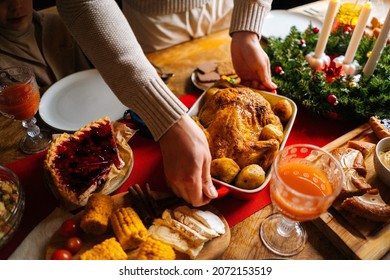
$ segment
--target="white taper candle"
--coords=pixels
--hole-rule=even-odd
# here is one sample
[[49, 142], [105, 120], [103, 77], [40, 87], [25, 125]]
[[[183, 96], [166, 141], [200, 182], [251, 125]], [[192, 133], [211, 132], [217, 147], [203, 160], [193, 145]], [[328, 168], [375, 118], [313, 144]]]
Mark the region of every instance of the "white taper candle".
[[324, 21], [324, 23], [322, 27], [316, 47], [314, 57], [318, 58], [322, 57], [333, 25], [335, 17], [338, 11], [340, 5], [340, 1], [338, 0], [330, 0]]
[[372, 9], [372, 5], [370, 1], [364, 4], [362, 8], [359, 16], [358, 21], [355, 27], [345, 55], [344, 62], [342, 63], [347, 64], [353, 63], [352, 62], [354, 58], [361, 39], [367, 24], [368, 19], [370, 15]]
[[388, 38], [390, 35], [389, 30], [390, 32], [390, 8], [389, 10], [381, 31], [377, 39], [374, 47], [365, 66], [364, 65], [363, 73], [368, 76], [372, 75], [376, 67], [377, 63], [380, 58], [381, 54], [383, 50], [386, 45]]

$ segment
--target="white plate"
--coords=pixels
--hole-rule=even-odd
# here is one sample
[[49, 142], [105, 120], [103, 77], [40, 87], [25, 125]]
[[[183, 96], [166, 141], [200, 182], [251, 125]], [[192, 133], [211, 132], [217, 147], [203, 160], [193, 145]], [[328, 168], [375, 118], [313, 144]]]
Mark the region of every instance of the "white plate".
[[290, 32], [292, 26], [294, 26], [301, 32], [305, 31], [308, 27], [310, 23], [314, 26], [321, 28], [322, 26], [322, 22], [316, 18], [297, 13], [286, 11], [288, 10], [271, 10], [264, 22], [262, 30], [262, 36], [266, 38], [272, 37], [276, 37], [285, 38]]
[[112, 121], [120, 119], [128, 108], [121, 103], [104, 81], [99, 73], [96, 69], [92, 69], [75, 73], [64, 78], [53, 84], [43, 95], [40, 103], [39, 114], [44, 122], [55, 129], [62, 131], [73, 132], [77, 130], [91, 122], [103, 117], [108, 116]]

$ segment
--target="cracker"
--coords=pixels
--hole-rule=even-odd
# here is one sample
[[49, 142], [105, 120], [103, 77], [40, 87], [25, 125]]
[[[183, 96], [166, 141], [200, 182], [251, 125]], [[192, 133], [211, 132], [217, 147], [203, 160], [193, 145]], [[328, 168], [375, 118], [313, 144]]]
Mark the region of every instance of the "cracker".
[[197, 77], [199, 81], [203, 83], [212, 82], [216, 81], [220, 79], [220, 75], [216, 72], [211, 72], [206, 74], [200, 73], [202, 72], [197, 72]]
[[224, 61], [226, 62], [222, 62], [218, 63], [217, 71], [221, 76], [224, 75], [231, 75], [235, 74], [235, 71], [232, 62], [228, 61]]
[[208, 62], [201, 64], [197, 67], [199, 71], [203, 73], [203, 74], [207, 74], [213, 72], [215, 72], [217, 68], [217, 64], [212, 62]]

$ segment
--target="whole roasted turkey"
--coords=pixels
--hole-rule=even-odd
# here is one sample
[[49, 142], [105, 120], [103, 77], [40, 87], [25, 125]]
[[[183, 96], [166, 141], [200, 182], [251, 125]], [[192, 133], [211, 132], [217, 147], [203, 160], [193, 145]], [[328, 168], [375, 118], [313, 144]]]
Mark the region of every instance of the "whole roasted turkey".
[[[226, 88], [221, 88], [212, 93], [206, 95], [204, 104], [200, 110], [198, 115], [193, 117], [194, 119], [203, 130], [208, 140], [212, 157], [213, 159], [226, 157], [232, 159], [242, 168], [250, 164], [259, 164], [265, 171], [269, 168], [277, 154], [283, 136], [283, 126], [278, 116], [274, 114], [270, 104], [261, 94], [246, 87], [230, 87]], [[262, 134], [265, 126], [272, 127], [273, 135], [282, 135], [280, 138]]]

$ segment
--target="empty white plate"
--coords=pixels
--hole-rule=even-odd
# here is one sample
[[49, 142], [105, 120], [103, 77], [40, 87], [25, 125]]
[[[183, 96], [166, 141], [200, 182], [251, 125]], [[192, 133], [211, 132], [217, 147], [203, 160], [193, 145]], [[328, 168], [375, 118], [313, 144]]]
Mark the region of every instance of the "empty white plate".
[[288, 10], [271, 10], [265, 20], [263, 25], [262, 32], [262, 36], [266, 38], [273, 37], [279, 37], [283, 39], [289, 34], [292, 26], [296, 27], [298, 31], [302, 32], [306, 30], [311, 22], [312, 26], [322, 27], [322, 22], [316, 18], [297, 13], [286, 11]]
[[128, 108], [121, 103], [102, 78], [99, 72], [95, 69], [91, 69], [75, 73], [64, 78], [53, 84], [43, 95], [40, 103], [39, 114], [44, 122], [53, 128], [61, 131], [74, 132], [91, 122], [103, 117], [107, 116], [113, 121], [122, 118], [124, 113]]

